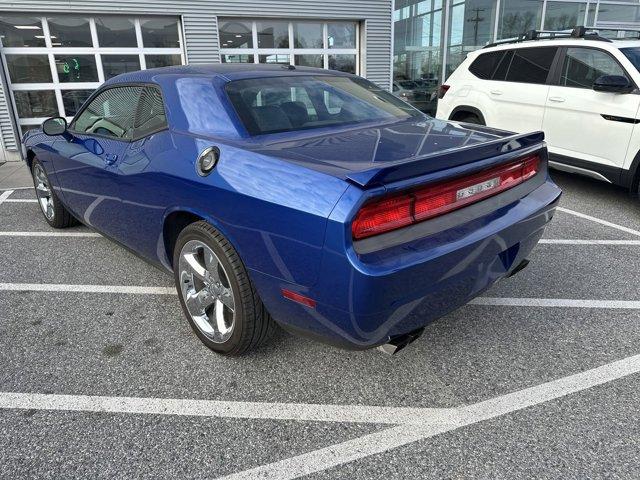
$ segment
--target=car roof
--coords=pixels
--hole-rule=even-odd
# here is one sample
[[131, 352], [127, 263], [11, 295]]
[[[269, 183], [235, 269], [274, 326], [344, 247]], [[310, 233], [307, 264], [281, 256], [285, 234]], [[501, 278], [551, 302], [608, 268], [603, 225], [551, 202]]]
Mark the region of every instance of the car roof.
[[640, 47], [640, 39], [609, 39], [612, 41], [581, 38], [556, 38], [554, 39], [543, 39], [519, 41], [510, 42], [483, 48], [472, 52], [479, 54], [492, 51], [498, 51], [508, 49], [527, 48], [537, 46], [541, 47], [548, 46], [558, 46], [562, 45], [579, 46], [594, 46], [615, 49], [631, 47]]
[[264, 78], [307, 75], [353, 76], [352, 74], [319, 68], [283, 65], [249, 64], [202, 64], [198, 65], [186, 65], [157, 68], [121, 74], [108, 80], [105, 84], [148, 82], [157, 83], [158, 77], [173, 76], [177, 77], [202, 76], [218, 77], [228, 81], [252, 78]]

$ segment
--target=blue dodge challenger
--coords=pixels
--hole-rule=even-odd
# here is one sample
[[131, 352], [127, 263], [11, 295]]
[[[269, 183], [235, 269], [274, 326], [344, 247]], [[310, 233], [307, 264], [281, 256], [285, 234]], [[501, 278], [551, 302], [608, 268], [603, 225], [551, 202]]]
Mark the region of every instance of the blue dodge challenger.
[[212, 350], [229, 356], [245, 353], [265, 340], [276, 323], [288, 330], [338, 346], [361, 349], [377, 346], [395, 352], [419, 336], [426, 324], [471, 300], [497, 281], [522, 269], [552, 216], [562, 191], [548, 177], [546, 150], [541, 133], [518, 135], [485, 127], [434, 120], [359, 76], [319, 69], [281, 66], [223, 64], [164, 68], [123, 74], [108, 81], [90, 97], [70, 123], [59, 117], [46, 120], [42, 128], [25, 134], [25, 159], [32, 172], [37, 197], [48, 224], [59, 229], [82, 222], [173, 275], [183, 311], [198, 337]]

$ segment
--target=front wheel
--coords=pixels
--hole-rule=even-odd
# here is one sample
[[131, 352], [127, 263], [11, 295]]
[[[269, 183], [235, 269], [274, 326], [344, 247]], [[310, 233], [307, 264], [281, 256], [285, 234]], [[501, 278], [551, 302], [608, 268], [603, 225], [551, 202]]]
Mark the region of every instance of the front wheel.
[[40, 161], [35, 157], [32, 166], [32, 174], [37, 200], [45, 219], [49, 225], [55, 228], [64, 228], [72, 226], [78, 222], [75, 219], [62, 204], [57, 195], [52, 187], [44, 168]]
[[186, 227], [179, 235], [174, 252], [174, 277], [183, 310], [193, 330], [203, 343], [213, 351], [226, 355], [240, 355], [255, 348], [267, 339], [274, 327], [274, 323], [258, 296], [236, 251], [221, 233], [204, 221], [199, 221]]

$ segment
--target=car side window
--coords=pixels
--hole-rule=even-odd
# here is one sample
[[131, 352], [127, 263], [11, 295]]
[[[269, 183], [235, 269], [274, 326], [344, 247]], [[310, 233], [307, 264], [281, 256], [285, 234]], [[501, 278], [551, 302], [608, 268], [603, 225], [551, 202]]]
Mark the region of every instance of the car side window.
[[156, 87], [145, 87], [142, 90], [140, 99], [137, 110], [134, 127], [134, 138], [144, 137], [167, 127], [167, 124], [164, 105], [161, 93]]
[[136, 108], [142, 87], [134, 86], [119, 87], [109, 88], [98, 94], [73, 122], [71, 129], [76, 132], [86, 134], [93, 134], [123, 139], [133, 139], [134, 119]]
[[626, 76], [624, 70], [610, 54], [598, 49], [577, 47], [567, 49], [561, 72], [560, 81], [561, 86], [591, 89], [596, 79], [603, 75], [611, 75]]
[[513, 57], [506, 75], [506, 81], [534, 84], [545, 84], [558, 47], [537, 47], [535, 48], [526, 48], [514, 49]]

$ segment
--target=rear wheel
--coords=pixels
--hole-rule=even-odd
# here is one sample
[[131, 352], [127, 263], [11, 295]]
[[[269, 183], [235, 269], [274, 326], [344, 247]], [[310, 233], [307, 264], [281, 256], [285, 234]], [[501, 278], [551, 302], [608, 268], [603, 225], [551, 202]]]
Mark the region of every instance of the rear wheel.
[[258, 296], [236, 251], [218, 231], [206, 222], [200, 221], [186, 227], [179, 235], [174, 252], [174, 277], [183, 310], [193, 330], [203, 343], [213, 351], [226, 355], [241, 355], [263, 343], [269, 336], [275, 325]]
[[32, 166], [32, 174], [37, 200], [46, 221], [54, 228], [64, 228], [75, 225], [77, 222], [75, 219], [62, 204], [53, 189], [43, 166], [37, 158], [34, 158]]
[[454, 116], [453, 120], [461, 122], [473, 124], [484, 125], [484, 123], [478, 115], [472, 113], [462, 112]]

